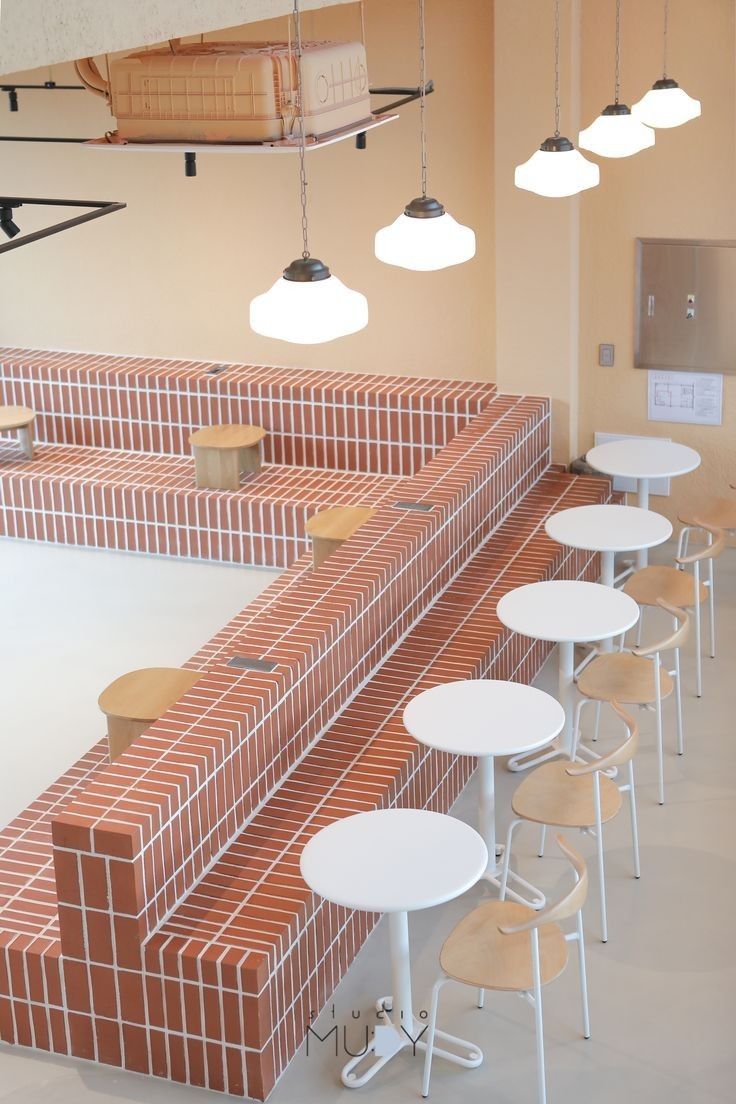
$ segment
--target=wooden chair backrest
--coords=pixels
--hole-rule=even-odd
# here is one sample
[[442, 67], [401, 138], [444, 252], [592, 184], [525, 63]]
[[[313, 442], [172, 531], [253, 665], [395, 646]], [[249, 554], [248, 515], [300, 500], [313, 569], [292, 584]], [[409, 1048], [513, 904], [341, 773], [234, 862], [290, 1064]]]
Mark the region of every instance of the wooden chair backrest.
[[717, 557], [723, 552], [726, 542], [725, 532], [721, 529], [706, 524], [694, 516], [693, 521], [694, 525], [710, 533], [713, 539], [710, 544], [702, 548], [697, 552], [687, 556], [676, 557], [676, 562], [683, 565], [703, 561]]
[[607, 755], [585, 763], [571, 763], [566, 769], [566, 773], [572, 777], [578, 777], [608, 770], [628, 763], [635, 755], [638, 745], [638, 728], [635, 720], [615, 702], [611, 703], [614, 709], [625, 723], [628, 730], [628, 736], [622, 743]]
[[670, 636], [649, 646], [632, 649], [632, 654], [643, 657], [671, 649], [682, 647], [687, 640], [690, 632], [691, 618], [687, 611], [671, 605], [659, 597], [656, 602], [661, 608], [672, 615], [678, 621], [678, 626]]
[[562, 834], [557, 834], [556, 843], [573, 868], [576, 880], [574, 885], [562, 898], [540, 910], [526, 922], [512, 926], [499, 925], [499, 930], [502, 934], [509, 935], [529, 931], [547, 924], [563, 920], [575, 914], [582, 908], [587, 896], [588, 886], [588, 875], [585, 861], [567, 842]]

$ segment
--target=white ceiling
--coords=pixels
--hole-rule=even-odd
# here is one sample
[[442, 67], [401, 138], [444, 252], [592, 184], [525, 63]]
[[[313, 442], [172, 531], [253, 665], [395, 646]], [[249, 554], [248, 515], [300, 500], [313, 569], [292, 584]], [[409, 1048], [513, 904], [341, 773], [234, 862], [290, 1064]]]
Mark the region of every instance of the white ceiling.
[[[283, 15], [292, 9], [293, 0], [0, 0], [0, 74], [9, 74], [94, 55], [132, 49], [173, 38], [207, 32]], [[343, 3], [351, 0], [301, 0], [302, 11]]]

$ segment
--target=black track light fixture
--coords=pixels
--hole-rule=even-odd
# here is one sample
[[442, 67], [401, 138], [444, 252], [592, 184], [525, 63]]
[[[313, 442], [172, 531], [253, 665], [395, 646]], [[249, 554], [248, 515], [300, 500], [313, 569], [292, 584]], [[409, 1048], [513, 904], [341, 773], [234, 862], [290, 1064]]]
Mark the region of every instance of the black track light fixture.
[[9, 206], [2, 206], [0, 209], [0, 228], [8, 238], [12, 238], [20, 233], [20, 229], [17, 224], [13, 221], [13, 208]]

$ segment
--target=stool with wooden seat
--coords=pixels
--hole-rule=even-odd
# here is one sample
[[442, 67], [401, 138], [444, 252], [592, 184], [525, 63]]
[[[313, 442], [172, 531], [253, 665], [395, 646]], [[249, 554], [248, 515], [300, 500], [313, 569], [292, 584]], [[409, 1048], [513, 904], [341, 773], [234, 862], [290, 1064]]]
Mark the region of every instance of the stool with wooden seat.
[[[484, 990], [515, 992], [534, 1007], [536, 1034], [538, 1097], [539, 1104], [546, 1104], [546, 1090], [542, 1005], [542, 988], [562, 974], [568, 963], [568, 942], [577, 943], [582, 1003], [583, 1035], [587, 1039], [590, 1035], [582, 912], [588, 889], [588, 876], [585, 862], [566, 842], [562, 836], [557, 836], [557, 844], [571, 865], [576, 883], [562, 898], [538, 911], [524, 905], [502, 899], [483, 902], [458, 923], [443, 944], [440, 954], [441, 975], [433, 987], [427, 1033], [422, 1089], [422, 1096], [428, 1096], [435, 1041], [440, 990], [449, 980]], [[575, 929], [567, 933], [561, 928], [561, 922], [575, 916]]]
[[320, 510], [306, 521], [306, 531], [312, 542], [314, 568], [318, 567], [368, 520], [375, 514], [375, 508], [355, 506], [342, 506]]
[[128, 748], [130, 744], [157, 720], [194, 686], [204, 672], [178, 668], [147, 668], [126, 673], [115, 680], [100, 695], [98, 702], [100, 709], [107, 717], [107, 723], [110, 761], [114, 760]]
[[189, 439], [194, 451], [196, 487], [234, 491], [239, 489], [242, 472], [255, 473], [261, 469], [261, 442], [267, 433], [262, 427], [245, 425], [219, 425], [200, 429], [192, 434]]
[[34, 454], [31, 428], [36, 416], [34, 411], [24, 406], [0, 406], [0, 433], [12, 431], [17, 431], [20, 444], [28, 459], [33, 459]]
[[[599, 655], [582, 671], [578, 679], [577, 688], [582, 697], [576, 708], [574, 740], [579, 753], [580, 718], [583, 707], [589, 703], [619, 703], [655, 708], [657, 735], [658, 781], [658, 801], [664, 805], [664, 781], [662, 701], [675, 691], [678, 754], [684, 754], [684, 741], [680, 668], [680, 650], [688, 638], [691, 620], [686, 612], [659, 599], [656, 605], [673, 618], [674, 630], [669, 636], [647, 647]], [[674, 652], [674, 666], [671, 671], [662, 665], [662, 652]], [[647, 568], [643, 571], [651, 571], [657, 568]]]
[[[638, 742], [638, 731], [634, 720], [614, 702], [613, 707], [626, 725], [627, 736], [623, 743], [606, 755], [583, 764], [568, 760], [549, 762], [535, 769], [525, 778], [512, 797], [512, 809], [515, 815], [509, 826], [501, 885], [501, 897], [505, 895], [507, 874], [513, 834], [517, 826], [525, 822], [537, 823], [543, 827], [576, 828], [596, 838], [599, 875], [601, 938], [604, 943], [608, 939], [606, 905], [603, 833], [602, 825], [618, 814], [623, 805], [622, 792], [628, 792], [629, 800], [634, 868], [634, 876], [639, 879], [640, 869], [633, 761]], [[626, 765], [628, 780], [620, 786], [604, 772]], [[539, 854], [543, 853], [544, 833]]]
[[[701, 615], [700, 608], [712, 589], [701, 581], [700, 565], [720, 555], [725, 547], [725, 535], [722, 530], [714, 528], [702, 522], [698, 526], [710, 534], [711, 540], [709, 544], [691, 555], [678, 556], [676, 560], [677, 568], [664, 565], [650, 566], [635, 572], [626, 582], [623, 590], [643, 608], [656, 606], [661, 598], [670, 605], [682, 609], [692, 609], [694, 613], [696, 661], [696, 695], [702, 697]], [[710, 608], [711, 635], [714, 635], [713, 607], [711, 599]], [[693, 573], [684, 569], [692, 564]]]
[[[714, 539], [713, 532], [719, 530], [732, 537], [736, 535], [736, 499], [714, 498], [696, 511], [683, 510], [678, 516], [683, 526], [678, 537], [678, 558], [687, 557], [690, 537], [693, 532], [707, 525], [708, 543], [712, 544]], [[715, 559], [712, 555], [707, 561], [708, 567], [708, 577], [704, 584], [708, 588], [710, 655], [714, 659], [716, 654], [715, 633]]]

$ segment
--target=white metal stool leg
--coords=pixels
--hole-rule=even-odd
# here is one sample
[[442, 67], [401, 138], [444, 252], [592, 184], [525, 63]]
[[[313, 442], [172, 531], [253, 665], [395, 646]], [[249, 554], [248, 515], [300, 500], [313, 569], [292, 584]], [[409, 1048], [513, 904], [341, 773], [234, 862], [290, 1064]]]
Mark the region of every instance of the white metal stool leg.
[[680, 648], [674, 649], [675, 655], [675, 665], [674, 672], [676, 695], [676, 714], [677, 736], [677, 750], [679, 755], [684, 754], [684, 736], [682, 706], [682, 695], [680, 665]]
[[604, 944], [608, 940], [604, 856], [602, 821], [601, 816], [600, 783], [599, 773], [594, 773], [594, 803], [596, 823], [595, 827], [599, 880], [600, 908], [601, 940]]
[[442, 976], [435, 983], [432, 990], [431, 1002], [423, 1072], [422, 1093], [423, 1098], [428, 1097], [431, 1072], [431, 1067], [434, 1050], [437, 1016], [440, 990], [449, 978]]
[[590, 1039], [590, 1026], [587, 983], [587, 976], [584, 941], [582, 910], [579, 910], [576, 915], [576, 930], [565, 935], [566, 942], [576, 942], [578, 949], [578, 958], [579, 978], [581, 994], [583, 1032], [584, 1039]]
[[631, 827], [632, 842], [634, 869], [634, 875], [637, 880], [641, 875], [637, 812], [636, 803], [633, 760], [630, 759], [628, 765], [628, 785]]
[[537, 1064], [538, 1098], [539, 1104], [546, 1104], [546, 1083], [544, 1045], [542, 1003], [542, 995], [540, 961], [539, 938], [538, 928], [534, 928], [531, 933], [533, 978], [533, 989], [535, 1021]]
[[660, 653], [656, 652], [654, 658], [654, 663], [656, 707], [657, 748], [658, 770], [658, 804], [664, 805], [664, 777], [663, 744], [662, 706], [660, 677], [661, 673], [661, 666]]
[[701, 643], [701, 620], [700, 585], [700, 562], [696, 560], [694, 564], [695, 614], [695, 627], [696, 669], [696, 697], [702, 697], [702, 666]]
[[[710, 654], [711, 658], [715, 658], [716, 653], [715, 632], [715, 605], [714, 584], [715, 574], [713, 557], [708, 561], [709, 575], [708, 581], [709, 599], [709, 619], [710, 641]], [[713, 535], [709, 533], [709, 543], [712, 543]]]

